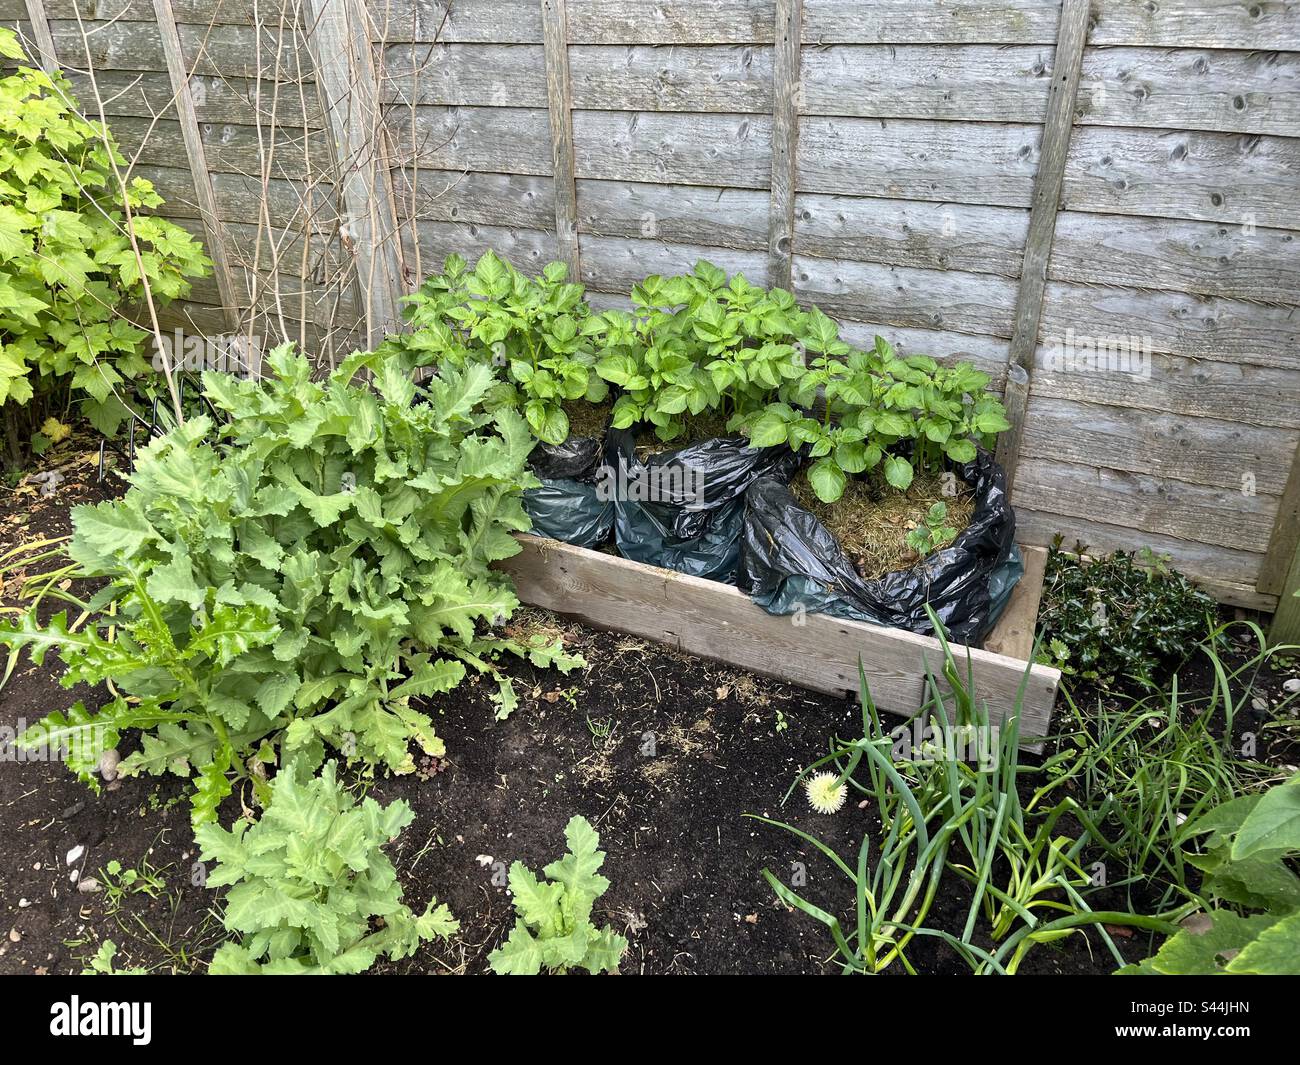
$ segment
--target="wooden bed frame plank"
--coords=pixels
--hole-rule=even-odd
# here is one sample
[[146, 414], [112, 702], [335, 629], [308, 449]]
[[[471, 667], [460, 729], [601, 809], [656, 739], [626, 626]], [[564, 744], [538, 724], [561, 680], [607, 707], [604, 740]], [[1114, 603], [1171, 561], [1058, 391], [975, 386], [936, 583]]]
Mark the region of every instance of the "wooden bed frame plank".
[[[828, 694], [857, 697], [859, 658], [875, 702], [882, 711], [910, 717], [923, 704], [926, 668], [939, 669], [943, 656], [936, 638], [817, 614], [777, 616], [767, 613], [734, 587], [536, 536], [518, 535], [522, 551], [499, 565], [513, 577], [522, 602], [576, 618], [595, 627], [626, 632], [690, 653]], [[1006, 654], [954, 646], [962, 672], [968, 654], [978, 698], [987, 703], [992, 721], [1003, 720], [1024, 680], [1025, 691], [1020, 728], [1024, 747], [1037, 750], [1047, 732], [1061, 672], [1041, 664], [1030, 667]]]
[[1037, 617], [1041, 601], [1048, 550], [1041, 547], [1020, 547], [1021, 551], [1024, 565], [1024, 574], [1013, 590], [1010, 598], [994, 629], [984, 641], [983, 649], [1025, 662], [1029, 660], [1033, 652]]

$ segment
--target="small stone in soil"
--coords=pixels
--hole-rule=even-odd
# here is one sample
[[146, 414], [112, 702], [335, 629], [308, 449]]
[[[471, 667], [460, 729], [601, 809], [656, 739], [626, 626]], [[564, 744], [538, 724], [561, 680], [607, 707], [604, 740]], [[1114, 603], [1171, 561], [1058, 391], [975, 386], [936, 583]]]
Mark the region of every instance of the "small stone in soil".
[[1283, 688], [1287, 693], [1292, 694], [1300, 692], [1300, 678], [1291, 678], [1284, 682]]

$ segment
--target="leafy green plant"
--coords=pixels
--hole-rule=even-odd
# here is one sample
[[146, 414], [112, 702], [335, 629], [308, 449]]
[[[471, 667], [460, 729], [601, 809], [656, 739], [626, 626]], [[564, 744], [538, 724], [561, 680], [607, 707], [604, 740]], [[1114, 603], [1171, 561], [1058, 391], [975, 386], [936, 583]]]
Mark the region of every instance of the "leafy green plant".
[[924, 557], [952, 542], [957, 537], [957, 530], [947, 524], [948, 514], [946, 503], [940, 501], [932, 504], [924, 518], [923, 522], [907, 534], [906, 543], [919, 555]]
[[1086, 548], [1079, 543], [1071, 555], [1061, 550], [1061, 537], [1056, 538], [1049, 552], [1039, 624], [1046, 656], [1073, 676], [1107, 688], [1125, 680], [1155, 692], [1179, 663], [1200, 644], [1212, 627], [1217, 610], [1214, 601], [1147, 548], [1138, 554], [1119, 552], [1093, 559], [1084, 559]]
[[382, 849], [415, 818], [410, 806], [400, 799], [382, 808], [372, 797], [359, 804], [338, 782], [336, 762], [328, 762], [317, 777], [302, 781], [294, 765], [281, 770], [271, 785], [271, 801], [256, 824], [240, 820], [231, 831], [210, 823], [197, 829], [201, 860], [219, 863], [206, 879], [207, 887], [229, 886], [223, 918], [227, 931], [241, 935], [241, 942], [223, 944], [214, 955], [210, 970], [212, 974], [352, 974], [366, 971], [382, 955], [398, 961], [414, 952], [423, 941], [452, 936], [459, 928], [446, 906], [432, 900], [419, 916], [402, 901], [403, 892], [392, 864]]
[[387, 349], [404, 351], [413, 366], [491, 364], [502, 372], [507, 387], [495, 391], [491, 404], [505, 404], [521, 410], [533, 434], [544, 443], [561, 444], [569, 435], [569, 418], [562, 405], [567, 401], [602, 402], [609, 388], [593, 370], [595, 355], [584, 328], [591, 311], [583, 299], [583, 286], [568, 281], [565, 263], [549, 262], [538, 279], [530, 279], [490, 250], [469, 270], [464, 260], [455, 254], [446, 260], [443, 273], [427, 280], [415, 294], [406, 298], [406, 315], [413, 331], [387, 340]]
[[1124, 975], [1300, 975], [1300, 883], [1293, 866], [1300, 853], [1300, 773], [1260, 794], [1240, 796], [1219, 805], [1186, 826], [1182, 840], [1189, 842], [1205, 836], [1202, 852], [1188, 855], [1188, 861], [1203, 870], [1202, 892], [1208, 901], [1203, 911], [1188, 917], [1152, 958], [1120, 970]]
[[[103, 433], [115, 432], [126, 412], [119, 394], [122, 385], [150, 370], [140, 351], [147, 335], [123, 313], [148, 291], [159, 302], [187, 294], [190, 278], [206, 274], [209, 264], [200, 245], [178, 226], [148, 213], [163, 202], [147, 180], [123, 178], [127, 165], [106, 125], [83, 118], [64, 75], [22, 65], [0, 79], [0, 403], [5, 404], [11, 460], [20, 455], [15, 406], [27, 406], [33, 428], [62, 407], [68, 387], [82, 397], [81, 410]], [[23, 64], [27, 60], [13, 30], [0, 28], [0, 56]]]
[[151, 898], [158, 898], [165, 888], [166, 883], [161, 870], [155, 869], [145, 857], [137, 867], [124, 867], [118, 859], [111, 859], [99, 872], [99, 879], [104, 888], [105, 910], [110, 915], [118, 911], [129, 894], [144, 894]]
[[[125, 498], [75, 510], [70, 553], [80, 575], [104, 579], [104, 586], [88, 603], [60, 591], [82, 614], [73, 624], [62, 612], [42, 627], [31, 609], [15, 623], [0, 623], [0, 644], [27, 648], [38, 663], [54, 648], [67, 667], [62, 684], [112, 682], [112, 699], [96, 713], [80, 704], [50, 715], [21, 738], [26, 745], [69, 743], [69, 767], [94, 787], [97, 759], [128, 729], [144, 730], [140, 748], [117, 767], [122, 775], [174, 773], [194, 778], [194, 822], [209, 821], [239, 776], [264, 792], [265, 765], [287, 752], [302, 752], [313, 765], [323, 761], [326, 743], [352, 757], [402, 773], [415, 771], [410, 742], [432, 757], [446, 753], [428, 718], [412, 701], [452, 689], [469, 668], [498, 678], [498, 716], [509, 714], [518, 698], [493, 661], [504, 652], [567, 671], [581, 662], [544, 638], [514, 639], [493, 633], [519, 606], [509, 578], [490, 566], [519, 550], [511, 531], [528, 529], [520, 491], [535, 482], [523, 467], [533, 443], [519, 414], [504, 408], [489, 416], [480, 405], [494, 378], [480, 363], [448, 369], [418, 390], [395, 359], [355, 354], [324, 382], [312, 381], [310, 364], [287, 345], [269, 354], [267, 376], [256, 382], [205, 374], [205, 394], [224, 423], [192, 418], [141, 452]], [[374, 389], [352, 382], [362, 368], [371, 371]]]
[[[928, 676], [929, 697], [917, 717], [928, 724], [930, 740], [895, 752], [895, 741], [883, 730], [865, 679], [861, 677], [862, 737], [852, 742], [833, 741], [831, 753], [801, 771], [787, 796], [806, 779], [817, 784], [811, 797], [827, 811], [843, 805], [837, 787], [853, 788], [873, 805], [882, 828], [873, 865], [871, 835], [864, 835], [854, 866], [814, 836], [791, 825], [762, 817], [755, 819], [787, 830], [825, 855], [854, 888], [854, 918], [847, 932], [838, 916], [803, 897], [765, 868], [762, 874], [781, 902], [816, 919], [828, 929], [845, 973], [876, 974], [896, 964], [913, 974], [906, 950], [918, 935], [947, 943], [977, 974], [1014, 974], [1031, 948], [1094, 926], [1120, 965], [1124, 961], [1103, 926], [1126, 925], [1168, 931], [1168, 922], [1124, 912], [1092, 911], [1081, 893], [1090, 880], [1079, 863], [1085, 847], [1102, 839], [1084, 812], [1068, 797], [1042, 815], [1030, 818], [1019, 798], [1018, 722], [1023, 691], [999, 729], [991, 729], [987, 707], [976, 700], [969, 677], [961, 675], [944, 638], [944, 692], [933, 674]], [[940, 890], [950, 895], [956, 878], [972, 885], [971, 899], [959, 934], [931, 927], [926, 923]], [[1071, 817], [1084, 827], [1077, 837], [1057, 835]], [[833, 781], [822, 768], [830, 764], [839, 770]], [[931, 622], [943, 640], [941, 624], [931, 611]], [[984, 948], [977, 929], [995, 943]]]
[[147, 970], [137, 967], [132, 967], [123, 969], [117, 968], [115, 960], [119, 949], [113, 940], [103, 940], [96, 952], [87, 962], [87, 966], [82, 971], [82, 976], [106, 975], [142, 976], [147, 974]]
[[608, 926], [598, 930], [590, 920], [594, 904], [610, 887], [608, 879], [598, 873], [606, 855], [599, 848], [599, 835], [582, 816], [573, 817], [564, 830], [569, 853], [544, 868], [545, 881], [540, 880], [518, 860], [509, 870], [509, 882], [518, 918], [509, 938], [488, 957], [492, 971], [502, 975], [537, 975], [544, 969], [561, 974], [574, 967], [594, 973], [615, 971], [628, 943]]

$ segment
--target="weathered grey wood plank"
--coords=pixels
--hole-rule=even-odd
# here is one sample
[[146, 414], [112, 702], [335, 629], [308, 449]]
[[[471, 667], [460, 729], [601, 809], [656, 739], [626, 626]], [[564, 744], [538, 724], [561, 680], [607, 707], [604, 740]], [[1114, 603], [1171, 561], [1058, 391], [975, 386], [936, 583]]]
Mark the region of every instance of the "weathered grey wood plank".
[[1149, 337], [1152, 351], [1194, 357], [1292, 369], [1300, 368], [1300, 319], [1291, 308], [1173, 292], [1119, 288], [1106, 288], [1049, 282], [1039, 343], [1063, 342], [1071, 329], [1076, 335]]
[[872, 4], [854, 0], [819, 0], [810, 6], [804, 27], [805, 41], [810, 44], [865, 43], [908, 44], [919, 42], [958, 44], [1050, 44], [1055, 40], [1060, 4], [1034, 0], [873, 0]]
[[1064, 535], [1063, 547], [1069, 551], [1079, 541], [1094, 555], [1118, 550], [1133, 551], [1148, 546], [1157, 554], [1171, 557], [1175, 566], [1212, 591], [1221, 601], [1256, 609], [1270, 609], [1277, 599], [1257, 594], [1252, 586], [1263, 555], [1198, 543], [1149, 531], [1139, 531], [1120, 525], [1037, 511], [1016, 501], [1017, 539], [1022, 543], [1049, 545], [1057, 533]]
[[789, 289], [791, 278], [791, 265], [794, 248], [794, 221], [800, 110], [802, 91], [800, 80], [800, 32], [804, 0], [776, 0], [776, 36], [773, 65], [770, 198], [768, 226], [768, 278], [771, 285]]
[[1274, 49], [1293, 49], [1300, 38], [1300, 10], [1289, 0], [1200, 0], [1193, 3], [1181, 3], [1172, 8], [1139, 0], [1106, 0], [1099, 7], [1090, 38], [1093, 45], [1133, 44], [1145, 46]]
[[1018, 277], [1028, 222], [1028, 212], [1022, 208], [1011, 208], [802, 193], [796, 199], [796, 244], [801, 254], [825, 258], [854, 259], [883, 264], [939, 270], [950, 269]]
[[[421, 169], [417, 172], [412, 170], [396, 171], [393, 178], [399, 218], [405, 222], [413, 217], [436, 221], [473, 223], [511, 228], [546, 229], [554, 225], [554, 197], [551, 178], [538, 176]], [[415, 196], [412, 200], [410, 183], [413, 175], [416, 183]]]
[[[179, 23], [203, 26], [214, 25], [253, 25], [256, 19], [270, 25], [278, 25], [282, 19], [292, 20], [300, 6], [297, 0], [176, 0], [173, 7]], [[153, 21], [152, 0], [44, 0], [51, 18], [74, 20], [79, 16], [86, 21]]]
[[1300, 189], [1300, 139], [1202, 132], [1080, 127], [1073, 136], [1061, 203], [1065, 209], [1218, 221], [1240, 225], [1250, 220], [1259, 226], [1300, 229], [1300, 196], [1279, 195], [1279, 191]]
[[537, 0], [373, 0], [377, 37], [390, 42], [507, 43], [541, 44], [542, 39], [541, 9]]
[[1041, 144], [1039, 166], [1034, 182], [1029, 222], [1017, 294], [1004, 401], [1009, 428], [998, 437], [995, 456], [1006, 472], [1008, 487], [1014, 486], [1029, 394], [1029, 376], [1037, 341], [1059, 202], [1072, 132], [1074, 108], [1086, 38], [1089, 9], [1088, 0], [1063, 0]]
[[1039, 346], [1033, 377], [1032, 396], [1120, 406], [1199, 418], [1233, 418], [1242, 424], [1294, 429], [1300, 428], [1300, 406], [1294, 399], [1300, 392], [1300, 370], [1279, 368], [1155, 353], [1151, 355], [1149, 377], [1144, 379], [1121, 373], [1069, 372], [1046, 366], [1047, 348]]
[[1267, 547], [1277, 503], [1277, 496], [1245, 496], [1238, 490], [1193, 484], [1143, 474], [1050, 460], [1024, 458], [1011, 499], [1017, 507], [1125, 526], [1131, 530], [1140, 530], [1223, 547], [1262, 553]]
[[540, 0], [542, 7], [546, 78], [546, 88], [553, 166], [554, 219], [560, 258], [568, 266], [569, 278], [577, 279], [581, 274], [579, 258], [573, 129], [572, 120], [573, 103], [570, 86], [566, 0]]
[[796, 256], [794, 264], [794, 289], [800, 299], [815, 303], [832, 316], [844, 316], [858, 321], [880, 322], [884, 327], [901, 326], [1010, 337], [1016, 284], [1007, 278], [954, 271], [933, 271], [844, 260], [828, 260]]
[[[1278, 595], [1283, 601], [1293, 597], [1297, 592], [1295, 559], [1300, 548], [1300, 447], [1293, 452], [1289, 448], [1281, 453], [1290, 457], [1289, 472], [1278, 507], [1265, 558], [1261, 566], [1256, 586], [1260, 592]], [[1293, 623], [1291, 609], [1279, 610], [1288, 640], [1296, 635], [1289, 631]]]
[[1003, 125], [834, 118], [810, 116], [801, 121], [798, 191], [1024, 207], [1028, 206], [1038, 162], [1040, 130], [1037, 126], [1010, 124]]
[[668, 244], [655, 240], [635, 240], [582, 235], [581, 242], [584, 284], [596, 291], [627, 293], [635, 283], [652, 274], [670, 275], [689, 273], [698, 259], [706, 259], [729, 274], [742, 273], [755, 285], [766, 285], [766, 253], [684, 244]]
[[707, 4], [694, 0], [573, 0], [571, 13], [571, 36], [574, 43], [629, 44], [704, 44], [771, 43], [774, 38], [775, 0], [711, 0]]
[[29, 53], [31, 58], [46, 71], [52, 71], [58, 67], [59, 61], [50, 29], [48, 12], [42, 0], [26, 0], [22, 10], [27, 16], [25, 32], [20, 31], [20, 39], [30, 33], [34, 48], [34, 53]]
[[983, 647], [987, 651], [1008, 656], [1023, 661], [1030, 661], [1033, 654], [1038, 612], [1042, 597], [1047, 555], [1047, 551], [1041, 547], [1023, 547], [1021, 551], [1024, 567], [1023, 577], [1016, 585], [994, 629], [985, 640]]
[[759, 190], [582, 179], [577, 182], [579, 231], [599, 236], [659, 240], [674, 243], [725, 247], [743, 250], [760, 250], [765, 248], [768, 195]]
[[449, 106], [547, 107], [545, 53], [542, 44], [415, 43], [389, 45], [384, 50], [380, 91], [382, 102]]
[[[330, 164], [328, 139], [316, 131], [305, 131], [282, 127], [273, 132], [263, 131], [260, 141], [256, 127], [227, 124], [200, 123], [199, 127], [210, 169], [214, 172], [257, 175], [268, 169], [272, 177], [292, 180], [314, 175], [318, 178], [328, 173]], [[127, 157], [152, 166], [175, 166], [185, 150], [177, 121], [120, 117], [113, 120], [110, 127]]]
[[[318, 129], [324, 125], [315, 84], [307, 83], [301, 93], [294, 89], [282, 87], [279, 99], [273, 101], [270, 85], [264, 82], [259, 93], [256, 81], [242, 78], [195, 75], [189, 79], [197, 118], [202, 123], [251, 125], [255, 118], [266, 129], [274, 122], [291, 126]], [[106, 115], [149, 118], [172, 110], [173, 94], [168, 81], [155, 72], [98, 70], [94, 73]], [[75, 95], [82, 101], [94, 102], [88, 75], [72, 71], [67, 73]]]
[[1076, 121], [1089, 125], [1136, 126], [1295, 136], [1300, 126], [1300, 56], [1293, 52], [1205, 49], [1093, 48], [1085, 54]]
[[[859, 687], [859, 662], [880, 710], [910, 716], [922, 703], [926, 673], [941, 669], [942, 653], [936, 639], [811, 613], [796, 627], [789, 617], [770, 616], [736, 588], [553, 541], [523, 536], [521, 553], [500, 564], [513, 577], [521, 601], [580, 618], [588, 623], [645, 637], [681, 650], [828, 693], [854, 695]], [[1026, 663], [982, 650], [956, 650], [964, 670], [969, 662], [977, 695], [998, 721], [1015, 702], [1023, 680], [1025, 689], [1020, 728], [1027, 745], [1046, 734], [1060, 672], [1035, 664], [1025, 679]]]
[[1174, 290], [1250, 300], [1284, 303], [1294, 302], [1300, 289], [1300, 256], [1295, 234], [1288, 230], [1246, 227], [1221, 223], [1104, 215], [1068, 211], [1059, 213], [1048, 274], [1051, 279], [1084, 283]]
[[1148, 474], [1152, 476], [1280, 497], [1286, 484], [1290, 459], [1300, 438], [1300, 431], [1248, 426], [1224, 419], [1193, 418], [1153, 411], [1049, 399], [1036, 392], [1031, 402], [1022, 445], [1024, 456]]
[[550, 176], [552, 167], [548, 113], [545, 108], [499, 108], [418, 106], [414, 110], [414, 144], [410, 109], [403, 107], [388, 107], [385, 117], [386, 127], [395, 146], [394, 159], [400, 164], [408, 164], [417, 157], [422, 168]]
[[[211, 177], [216, 199], [218, 219], [228, 222], [239, 222], [258, 217], [264, 194], [266, 210], [272, 227], [322, 230], [334, 228], [331, 190], [318, 188], [313, 195], [304, 183], [273, 178], [264, 185], [259, 177], [214, 172]], [[189, 170], [173, 166], [137, 166], [132, 174], [150, 181], [166, 202], [161, 212], [168, 217], [198, 218], [198, 209]]]
[[398, 227], [383, 136], [383, 122], [366, 11], [359, 0], [306, 0], [307, 42], [316, 66], [333, 143], [335, 173], [342, 190], [345, 215], [343, 231], [345, 243], [355, 259], [355, 283], [366, 323], [370, 346], [377, 346], [387, 334], [402, 330], [400, 300], [405, 291]]
[[806, 49], [803, 56], [803, 108], [805, 114], [906, 119], [1035, 123], [1043, 122], [1054, 49], [1048, 45], [1000, 46], [999, 45], [907, 44], [842, 45]]
[[577, 176], [615, 180], [714, 185], [767, 189], [771, 173], [771, 118], [762, 116], [577, 111], [573, 116]]

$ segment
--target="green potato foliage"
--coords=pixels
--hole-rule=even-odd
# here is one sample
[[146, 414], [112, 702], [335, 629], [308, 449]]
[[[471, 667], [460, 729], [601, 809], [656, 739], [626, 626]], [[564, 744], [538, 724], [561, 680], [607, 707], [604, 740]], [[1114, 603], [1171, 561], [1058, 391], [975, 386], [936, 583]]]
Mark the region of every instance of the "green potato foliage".
[[[207, 887], [229, 886], [223, 917], [224, 928], [242, 938], [219, 946], [209, 967], [213, 975], [324, 975], [364, 973], [381, 955], [397, 961], [411, 955], [423, 941], [452, 936], [459, 928], [446, 906], [432, 900], [419, 916], [402, 901], [403, 891], [391, 861], [382, 849], [415, 818], [411, 807], [401, 799], [382, 807], [369, 796], [361, 803], [337, 781], [337, 763], [327, 762], [320, 775], [301, 782], [292, 765], [277, 775], [271, 786], [272, 800], [256, 824], [241, 819], [231, 831], [210, 823], [196, 829], [201, 861], [219, 862], [206, 879]], [[373, 918], [382, 918], [382, 926], [372, 931]]]
[[[142, 298], [146, 284], [158, 303], [188, 294], [190, 278], [206, 275], [210, 265], [199, 244], [180, 227], [148, 213], [163, 203], [149, 182], [139, 178], [119, 181], [127, 166], [108, 128], [83, 117], [63, 75], [23, 65], [0, 79], [0, 402], [9, 408], [10, 429], [16, 424], [15, 406], [47, 406], [68, 386], [81, 396], [81, 410], [99, 430], [112, 435], [127, 412], [119, 395], [123, 385], [151, 370], [141, 350], [148, 335], [129, 320], [130, 306]], [[0, 28], [0, 56], [22, 64], [27, 60], [12, 30]], [[127, 230], [134, 233], [140, 256], [132, 247]], [[11, 457], [18, 443], [10, 439]]]
[[545, 880], [540, 880], [518, 860], [512, 864], [508, 877], [518, 918], [508, 940], [488, 956], [491, 969], [499, 975], [537, 975], [543, 970], [561, 974], [574, 967], [594, 973], [615, 971], [628, 943], [608, 926], [598, 930], [590, 919], [595, 901], [609, 889], [610, 881], [597, 873], [605, 859], [596, 831], [582, 816], [572, 817], [565, 830], [568, 854], [544, 867]]
[[[193, 778], [193, 820], [209, 822], [237, 776], [250, 775], [257, 788], [275, 755], [302, 752], [307, 766], [322, 762], [327, 744], [356, 759], [401, 773], [413, 771], [412, 741], [430, 756], [445, 753], [430, 721], [411, 701], [451, 690], [470, 669], [496, 677], [498, 717], [514, 709], [517, 695], [492, 662], [503, 652], [567, 670], [580, 663], [555, 644], [494, 635], [519, 605], [509, 578], [490, 566], [520, 550], [511, 533], [531, 527], [521, 503], [522, 489], [536, 483], [524, 466], [534, 441], [513, 409], [486, 413], [480, 405], [495, 379], [481, 363], [450, 370], [418, 389], [397, 361], [374, 354], [355, 354], [324, 382], [312, 381], [310, 363], [286, 345], [269, 354], [267, 378], [251, 382], [212, 372], [203, 375], [205, 395], [224, 422], [193, 418], [141, 451], [128, 493], [119, 500], [75, 508], [70, 555], [85, 575], [106, 583], [84, 608], [88, 621], [70, 625], [64, 613], [42, 626], [31, 612], [0, 627], [0, 645], [28, 649], [37, 663], [54, 648], [67, 667], [63, 684], [114, 682], [113, 699], [96, 713], [80, 704], [50, 715], [21, 738], [26, 745], [68, 744], [70, 768], [92, 787], [98, 758], [128, 729], [142, 729], [141, 747], [118, 766], [122, 775], [174, 773]], [[373, 388], [352, 381], [361, 370], [370, 371]]]
[[534, 435], [544, 443], [560, 444], [569, 436], [569, 419], [562, 406], [566, 401], [583, 400], [597, 404], [605, 399], [609, 386], [593, 371], [595, 354], [583, 330], [590, 314], [581, 285], [568, 282], [565, 263], [549, 262], [538, 279], [531, 279], [489, 250], [470, 271], [464, 260], [454, 254], [445, 261], [444, 272], [427, 280], [416, 294], [407, 297], [405, 315], [413, 331], [386, 340], [387, 349], [404, 352], [410, 366], [488, 364], [501, 372], [505, 387], [494, 390], [488, 404], [520, 409]]

